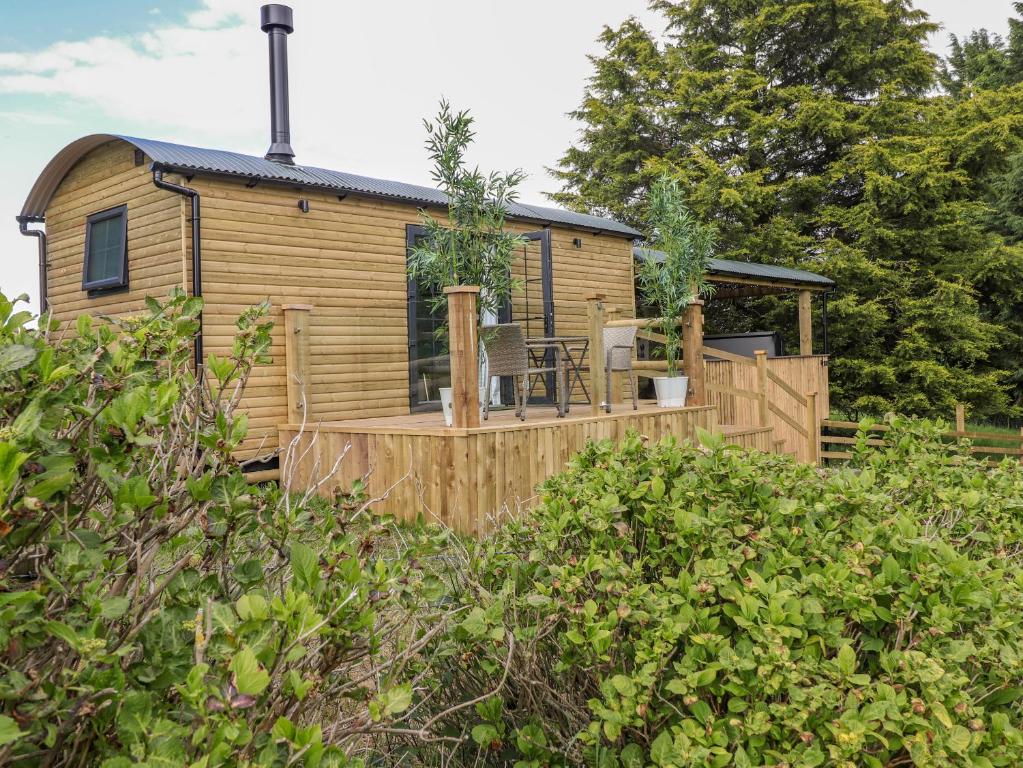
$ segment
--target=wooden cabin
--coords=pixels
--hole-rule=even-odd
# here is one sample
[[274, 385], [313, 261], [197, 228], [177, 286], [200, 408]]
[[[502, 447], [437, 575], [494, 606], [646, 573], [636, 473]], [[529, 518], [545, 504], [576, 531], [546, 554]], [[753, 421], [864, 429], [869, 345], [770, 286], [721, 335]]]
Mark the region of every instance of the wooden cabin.
[[[445, 199], [436, 190], [301, 166], [282, 165], [265, 159], [120, 136], [92, 135], [70, 144], [50, 162], [33, 188], [21, 216], [46, 223], [46, 301], [55, 318], [66, 323], [81, 313], [122, 314], [140, 310], [147, 295], [161, 297], [178, 285], [205, 298], [201, 344], [205, 353], [224, 354], [231, 348], [235, 320], [242, 309], [269, 297], [272, 307], [274, 364], [257, 371], [246, 398], [251, 430], [246, 455], [271, 454], [278, 444], [277, 427], [288, 420], [285, 372], [285, 306], [308, 306], [311, 375], [307, 422], [406, 415], [440, 408], [436, 388], [446, 385], [446, 371], [436, 371], [434, 337], [437, 318], [431, 317], [429, 301], [406, 277], [406, 249], [420, 229], [420, 207], [442, 216]], [[522, 322], [530, 335], [586, 334], [586, 293], [600, 289], [627, 317], [634, 314], [632, 241], [639, 233], [617, 222], [551, 208], [515, 205], [510, 228], [530, 238], [517, 265], [527, 289], [513, 299], [509, 320]], [[154, 177], [192, 189], [199, 198], [200, 281], [195, 284], [190, 197], [154, 185]], [[96, 264], [87, 264], [88, 245], [96, 259], [99, 229], [119, 249], [107, 283], [95, 286]]]
[[[69, 144], [49, 162], [32, 188], [18, 218], [24, 233], [39, 236], [42, 304], [65, 325], [82, 313], [116, 315], [139, 311], [146, 296], [163, 297], [176, 285], [205, 300], [201, 331], [196, 340], [196, 362], [231, 349], [235, 319], [244, 308], [269, 298], [273, 328], [272, 364], [257, 369], [242, 403], [251, 428], [241, 454], [261, 477], [282, 475], [300, 487], [317, 484], [322, 492], [370, 474], [370, 492], [383, 497], [375, 508], [409, 519], [423, 514], [477, 534], [503, 513], [529, 503], [537, 483], [559, 470], [590, 439], [621, 437], [631, 428], [651, 437], [694, 437], [697, 428], [725, 430], [737, 444], [813, 458], [814, 419], [826, 399], [826, 367], [809, 350], [782, 375], [779, 360], [753, 359], [718, 349], [705, 361], [699, 315], [688, 318], [686, 363], [694, 383], [692, 408], [613, 407], [609, 414], [601, 404], [621, 400], [617, 385], [605, 394], [598, 365], [590, 364], [590, 403], [575, 404], [563, 420], [540, 404], [524, 423], [501, 411], [484, 424], [444, 426], [437, 391], [452, 379], [451, 364], [434, 333], [442, 318], [431, 310], [431, 296], [407, 277], [407, 250], [421, 233], [421, 210], [444, 216], [447, 198], [435, 189], [295, 164], [288, 131], [286, 37], [293, 29], [291, 10], [274, 4], [262, 8], [262, 28], [270, 34], [272, 143], [265, 158], [110, 134], [91, 134]], [[527, 336], [571, 336], [588, 340], [594, 363], [604, 325], [637, 323], [634, 276], [636, 230], [613, 220], [547, 207], [513, 203], [507, 211], [511, 229], [525, 238], [514, 269], [526, 289], [515, 296], [502, 319], [522, 324]], [[809, 339], [809, 295], [828, 287], [805, 279], [805, 274], [745, 279], [749, 291], [798, 290]], [[817, 405], [803, 397], [813, 391]]]

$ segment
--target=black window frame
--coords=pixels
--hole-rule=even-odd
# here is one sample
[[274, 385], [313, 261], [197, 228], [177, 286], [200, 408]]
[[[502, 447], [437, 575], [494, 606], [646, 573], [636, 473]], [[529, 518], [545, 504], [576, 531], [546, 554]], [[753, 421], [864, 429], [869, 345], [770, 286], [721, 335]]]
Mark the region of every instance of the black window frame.
[[[107, 209], [86, 216], [86, 225], [85, 248], [83, 266], [82, 289], [92, 295], [126, 289], [128, 285], [127, 213], [127, 212], [127, 203]], [[122, 217], [122, 225], [121, 266], [119, 275], [98, 280], [88, 280], [90, 261], [90, 250], [93, 224], [118, 217]]]
[[[417, 303], [420, 297], [418, 282], [408, 275], [407, 280], [407, 315], [409, 403], [410, 413], [419, 413], [438, 412], [443, 409], [439, 400], [422, 403], [418, 401], [418, 382], [414, 368], [414, 361], [418, 361], [418, 328]], [[406, 265], [417, 239], [428, 234], [427, 228], [419, 224], [406, 224]]]

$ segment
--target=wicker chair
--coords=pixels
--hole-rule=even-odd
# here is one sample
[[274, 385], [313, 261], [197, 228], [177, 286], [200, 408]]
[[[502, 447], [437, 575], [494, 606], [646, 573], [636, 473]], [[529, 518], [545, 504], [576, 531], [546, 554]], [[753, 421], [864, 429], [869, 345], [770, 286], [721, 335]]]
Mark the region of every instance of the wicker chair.
[[607, 403], [606, 411], [611, 413], [611, 405], [610, 398], [612, 374], [616, 372], [626, 373], [634, 410], [638, 410], [637, 389], [637, 381], [632, 365], [633, 350], [637, 334], [637, 327], [612, 327], [603, 329], [603, 342], [606, 358], [605, 362]]
[[[557, 376], [557, 387], [558, 397], [557, 404], [559, 417], [564, 416], [564, 387], [562, 383], [562, 369], [559, 349], [555, 347], [555, 365], [551, 367], [531, 367], [529, 363], [529, 349], [547, 345], [527, 344], [520, 326], [514, 323], [483, 326], [480, 337], [487, 354], [488, 375], [485, 389], [489, 394], [495, 377], [507, 376], [512, 378], [516, 409], [515, 413], [523, 422], [526, 417], [527, 394], [529, 390], [529, 380], [531, 376], [553, 373]], [[483, 418], [488, 420], [490, 397], [486, 397], [483, 406]]]

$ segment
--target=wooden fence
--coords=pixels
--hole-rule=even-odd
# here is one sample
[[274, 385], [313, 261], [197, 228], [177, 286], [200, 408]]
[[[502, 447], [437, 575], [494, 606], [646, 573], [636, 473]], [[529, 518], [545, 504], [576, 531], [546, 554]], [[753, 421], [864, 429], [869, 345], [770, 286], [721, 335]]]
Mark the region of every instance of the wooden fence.
[[752, 359], [705, 347], [704, 352], [713, 358], [706, 361], [706, 384], [709, 404], [719, 407], [719, 423], [735, 425], [754, 424], [773, 427], [776, 450], [792, 454], [801, 461], [816, 462], [818, 424], [830, 414], [827, 356], [816, 355], [770, 358], [760, 352]]
[[[962, 408], [957, 409], [956, 429], [942, 433], [941, 437], [951, 443], [964, 439], [971, 440], [970, 451], [974, 456], [985, 458], [992, 463], [996, 463], [1007, 457], [1018, 457], [1023, 462], [1023, 430], [1018, 434], [966, 429]], [[853, 458], [851, 447], [859, 442], [856, 434], [860, 428], [859, 423], [839, 420], [823, 419], [821, 423], [821, 444], [820, 457], [822, 461], [844, 461]], [[867, 446], [883, 447], [887, 445], [885, 435], [890, 429], [886, 424], [876, 424], [868, 428]]]

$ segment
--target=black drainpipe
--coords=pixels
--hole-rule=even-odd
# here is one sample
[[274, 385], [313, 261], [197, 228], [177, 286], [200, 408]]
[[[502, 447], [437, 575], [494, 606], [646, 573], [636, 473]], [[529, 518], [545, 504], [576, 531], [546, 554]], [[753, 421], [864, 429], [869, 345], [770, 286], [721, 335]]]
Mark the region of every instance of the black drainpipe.
[[[192, 281], [192, 295], [196, 297], [202, 297], [200, 218], [200, 195], [197, 190], [163, 180], [163, 170], [153, 165], [153, 182], [156, 187], [188, 197], [191, 203], [192, 263], [193, 274]], [[202, 375], [204, 358], [203, 351], [203, 321], [201, 311], [198, 317], [199, 328], [195, 338], [194, 351], [194, 357], [197, 379]]]
[[40, 315], [48, 310], [47, 284], [47, 263], [46, 234], [44, 230], [38, 229], [29, 229], [28, 224], [32, 222], [43, 222], [37, 218], [18, 216], [17, 220], [19, 224], [19, 230], [22, 235], [36, 237], [38, 242], [39, 289], [40, 309]]

